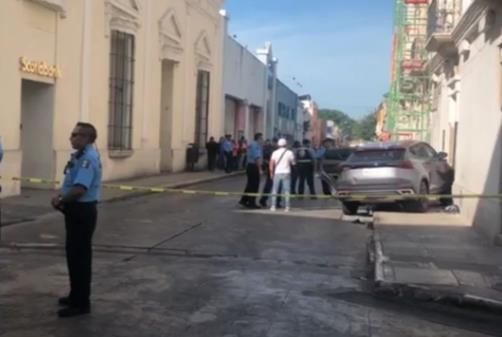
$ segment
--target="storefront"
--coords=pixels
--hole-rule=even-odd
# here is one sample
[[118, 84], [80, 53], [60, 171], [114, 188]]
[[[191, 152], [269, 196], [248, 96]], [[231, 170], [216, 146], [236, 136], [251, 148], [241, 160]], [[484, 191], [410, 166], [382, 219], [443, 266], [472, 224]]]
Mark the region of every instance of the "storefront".
[[[23, 176], [60, 180], [70, 153], [69, 134], [78, 121], [92, 122], [98, 130], [97, 146], [102, 158], [105, 181], [185, 169], [186, 147], [193, 142], [204, 144], [208, 134], [221, 134], [223, 130], [222, 68], [223, 48], [223, 19], [219, 13], [222, 0], [189, 1], [106, 0], [100, 1], [21, 0], [0, 2], [0, 29], [13, 33], [0, 35], [2, 86], [1, 96], [0, 135], [6, 153], [0, 168], [0, 174], [15, 177]], [[3, 181], [4, 196], [20, 193], [20, 183]], [[55, 188], [54, 184], [36, 187]]]

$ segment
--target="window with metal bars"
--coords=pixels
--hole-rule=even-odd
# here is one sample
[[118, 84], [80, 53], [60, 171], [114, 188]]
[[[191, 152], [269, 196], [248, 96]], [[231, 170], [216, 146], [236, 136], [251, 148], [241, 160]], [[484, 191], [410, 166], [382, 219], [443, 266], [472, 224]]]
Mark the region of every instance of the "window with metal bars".
[[135, 38], [133, 35], [118, 31], [112, 31], [111, 36], [110, 63], [109, 94], [109, 107], [108, 148], [111, 150], [130, 150], [132, 147], [132, 117], [134, 86], [134, 68]]
[[194, 144], [198, 145], [200, 148], [204, 148], [207, 140], [208, 134], [208, 115], [209, 105], [210, 83], [210, 73], [206, 71], [199, 70], [197, 79], [196, 102], [196, 110], [195, 131], [195, 135]]

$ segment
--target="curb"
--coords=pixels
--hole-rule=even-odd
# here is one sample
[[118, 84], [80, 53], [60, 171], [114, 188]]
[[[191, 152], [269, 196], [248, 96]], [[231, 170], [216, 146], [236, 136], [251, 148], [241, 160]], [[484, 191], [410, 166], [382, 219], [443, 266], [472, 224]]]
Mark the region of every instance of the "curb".
[[375, 231], [372, 239], [373, 243], [372, 247], [374, 250], [373, 257], [374, 255], [374, 280], [377, 285], [385, 282], [384, 266], [384, 262], [389, 259], [384, 255], [382, 245], [379, 234]]
[[502, 301], [495, 300], [490, 298], [478, 295], [454, 287], [426, 286], [428, 285], [381, 282], [374, 285], [373, 293], [378, 296], [384, 295], [414, 300], [424, 302], [435, 302], [440, 304], [451, 305], [462, 307], [470, 307], [498, 313], [502, 313]]
[[433, 285], [392, 282], [385, 280], [384, 264], [391, 261], [383, 252], [383, 246], [379, 235], [375, 229], [368, 245], [368, 256], [372, 270], [372, 278], [373, 292], [376, 296], [380, 295], [393, 296], [420, 301], [429, 302], [460, 306], [468, 306], [499, 313], [502, 313], [502, 300], [496, 300], [489, 297], [477, 295], [475, 289], [467, 289], [460, 287], [437, 286]]

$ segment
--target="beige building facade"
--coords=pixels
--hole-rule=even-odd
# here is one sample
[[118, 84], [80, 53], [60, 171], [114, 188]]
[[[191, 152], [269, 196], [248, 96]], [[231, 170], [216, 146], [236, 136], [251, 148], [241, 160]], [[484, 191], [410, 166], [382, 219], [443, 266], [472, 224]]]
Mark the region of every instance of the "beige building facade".
[[[432, 1], [429, 19], [430, 34], [427, 46], [432, 55], [429, 63], [432, 73], [432, 103], [433, 108], [431, 116], [432, 141], [433, 147], [448, 153], [450, 162], [454, 166], [456, 174], [453, 193], [462, 194], [478, 194], [493, 195], [502, 193], [502, 2], [494, 0], [447, 0], [449, 1]], [[471, 198], [455, 200], [462, 212], [474, 225], [492, 239], [500, 238], [502, 231], [502, 203], [500, 199]]]
[[[224, 0], [6, 0], [0, 2], [0, 47], [1, 51], [0, 135], [6, 153], [0, 169], [0, 175], [61, 179], [64, 167], [72, 151], [68, 138], [75, 123], [81, 121], [92, 122], [98, 129], [97, 146], [101, 155], [105, 180], [111, 180], [185, 169], [186, 148], [194, 142], [203, 148], [209, 134], [218, 135], [223, 133], [224, 117], [222, 82], [224, 19], [219, 13]], [[20, 183], [3, 181], [4, 196], [20, 193]]]

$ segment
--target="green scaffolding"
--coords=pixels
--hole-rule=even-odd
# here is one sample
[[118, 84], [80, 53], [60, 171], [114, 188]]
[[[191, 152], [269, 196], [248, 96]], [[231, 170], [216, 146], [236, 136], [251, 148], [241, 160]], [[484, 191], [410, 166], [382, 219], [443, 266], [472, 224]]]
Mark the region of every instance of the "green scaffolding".
[[427, 0], [395, 0], [395, 11], [393, 59], [393, 73], [390, 91], [387, 97], [387, 112], [385, 130], [393, 140], [405, 139], [430, 140], [430, 113], [431, 109], [430, 86], [430, 76], [426, 66], [428, 55], [425, 45], [427, 38], [427, 14], [429, 5]]

